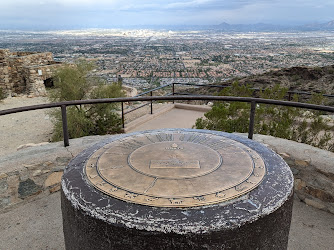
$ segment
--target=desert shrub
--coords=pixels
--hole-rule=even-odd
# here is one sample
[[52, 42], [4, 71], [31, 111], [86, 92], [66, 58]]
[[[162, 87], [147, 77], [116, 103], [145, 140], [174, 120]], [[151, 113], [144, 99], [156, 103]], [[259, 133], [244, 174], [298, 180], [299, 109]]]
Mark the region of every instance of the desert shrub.
[[[91, 77], [89, 74], [94, 68], [93, 63], [82, 60], [75, 65], [64, 66], [57, 71], [54, 77], [54, 81], [55, 89], [49, 93], [49, 99], [53, 102], [89, 99], [114, 98], [124, 96], [121, 85], [119, 83], [107, 84], [100, 79], [95, 77]], [[121, 119], [117, 111], [119, 108], [119, 104], [113, 103], [105, 103], [107, 104], [84, 105], [68, 106], [67, 110], [68, 130], [70, 138], [76, 138], [91, 135], [99, 135], [117, 133], [121, 131]], [[51, 114], [54, 125], [53, 141], [57, 141], [63, 139], [61, 112], [58, 110], [51, 112]]]
[[6, 98], [4, 91], [0, 86], [0, 100], [2, 100]]
[[[254, 133], [267, 135], [271, 135], [277, 137], [292, 140], [328, 150], [333, 151], [333, 141], [334, 127], [325, 122], [321, 112], [297, 108], [272, 105], [262, 104], [258, 104], [256, 108], [254, 129]], [[198, 118], [194, 127], [201, 129], [206, 129], [219, 130], [227, 132], [239, 132], [244, 133], [248, 132], [249, 123], [250, 103], [234, 102], [215, 102], [211, 110], [205, 114], [205, 118]], [[231, 88], [226, 88], [218, 95], [227, 96], [251, 96], [252, 92], [249, 86], [242, 86], [235, 82]], [[277, 85], [274, 87], [258, 93], [260, 98], [283, 100], [288, 90]], [[315, 94], [309, 101], [318, 104], [322, 104], [326, 103], [325, 98], [320, 94]], [[295, 96], [293, 101], [297, 101], [297, 96]]]

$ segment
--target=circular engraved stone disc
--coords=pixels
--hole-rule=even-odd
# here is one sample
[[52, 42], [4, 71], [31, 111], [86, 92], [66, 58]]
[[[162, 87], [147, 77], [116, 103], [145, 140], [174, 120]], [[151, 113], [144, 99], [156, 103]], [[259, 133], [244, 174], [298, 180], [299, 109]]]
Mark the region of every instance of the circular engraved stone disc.
[[128, 202], [160, 207], [190, 207], [207, 205], [227, 201], [245, 194], [257, 187], [261, 182], [267, 171], [263, 160], [254, 150], [241, 143], [225, 137], [207, 133], [170, 131], [164, 133], [160, 132], [154, 132], [129, 136], [112, 142], [97, 150], [86, 162], [85, 171], [86, 177], [93, 186], [108, 195]]

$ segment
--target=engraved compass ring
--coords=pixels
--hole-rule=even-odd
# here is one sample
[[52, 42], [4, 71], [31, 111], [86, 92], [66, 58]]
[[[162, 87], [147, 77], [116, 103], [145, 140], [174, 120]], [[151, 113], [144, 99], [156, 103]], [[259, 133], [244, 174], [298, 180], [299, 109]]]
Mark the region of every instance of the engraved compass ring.
[[228, 138], [212, 134], [195, 132], [185, 132], [181, 134], [176, 131], [163, 132], [156, 132], [134, 135], [111, 142], [95, 152], [87, 161], [85, 167], [85, 173], [88, 180], [93, 186], [109, 196], [125, 201], [144, 205], [162, 207], [190, 207], [208, 205], [233, 199], [249, 192], [260, 184], [266, 172], [264, 161], [254, 150], [241, 143]]

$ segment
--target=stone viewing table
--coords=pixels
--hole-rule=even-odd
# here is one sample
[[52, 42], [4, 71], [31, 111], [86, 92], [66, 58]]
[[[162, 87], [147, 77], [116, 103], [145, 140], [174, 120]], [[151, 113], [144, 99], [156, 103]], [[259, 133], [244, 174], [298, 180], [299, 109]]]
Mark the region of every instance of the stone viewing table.
[[264, 146], [254, 141], [231, 134], [216, 131], [185, 129], [164, 129], [113, 136], [86, 150], [73, 159], [65, 170], [62, 182], [62, 203], [63, 225], [66, 249], [283, 249], [287, 248], [293, 201], [293, 177], [289, 167], [280, 156]]

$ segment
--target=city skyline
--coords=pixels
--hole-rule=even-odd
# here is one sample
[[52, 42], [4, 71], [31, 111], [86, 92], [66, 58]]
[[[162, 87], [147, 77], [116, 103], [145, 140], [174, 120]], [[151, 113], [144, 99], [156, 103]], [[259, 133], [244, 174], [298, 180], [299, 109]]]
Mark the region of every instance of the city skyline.
[[0, 1], [0, 29], [29, 29], [33, 30], [44, 29], [98, 28], [108, 28], [138, 26], [205, 25], [218, 25], [225, 22], [232, 24], [246, 24], [265, 23], [279, 25], [301, 25], [313, 23], [324, 23], [334, 19], [334, 2], [330, 0], [269, 0], [235, 0], [231, 1], [223, 0], [172, 0], [162, 1], [132, 0], [126, 1], [114, 0], [110, 1], [104, 0], [32, 0], [26, 1], [20, 0]]

